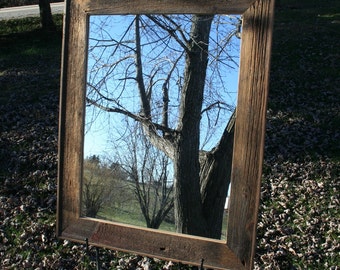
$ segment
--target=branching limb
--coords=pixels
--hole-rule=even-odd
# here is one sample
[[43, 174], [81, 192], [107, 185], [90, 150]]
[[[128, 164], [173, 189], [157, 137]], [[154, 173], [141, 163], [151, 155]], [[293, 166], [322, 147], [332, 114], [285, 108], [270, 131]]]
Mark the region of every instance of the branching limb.
[[151, 113], [150, 98], [149, 100], [146, 91], [143, 76], [143, 70], [141, 48], [140, 23], [140, 19], [138, 14], [136, 17], [135, 23], [136, 45], [136, 53], [135, 57], [136, 65], [136, 78], [140, 95], [141, 104], [142, 110], [144, 117], [151, 119]]
[[[184, 35], [185, 34], [181, 31], [178, 32], [180, 32], [182, 37], [185, 42], [184, 42], [177, 36], [176, 31], [179, 30], [180, 30], [180, 26], [176, 24], [175, 23], [176, 28], [170, 28], [161, 23], [160, 21], [153, 16], [151, 15], [147, 15], [150, 20], [151, 20], [157, 25], [161, 28], [168, 32], [170, 36], [174, 38], [183, 49], [188, 53], [189, 53], [188, 47], [186, 45], [187, 41], [188, 42]], [[169, 18], [165, 16], [163, 16], [166, 18]]]

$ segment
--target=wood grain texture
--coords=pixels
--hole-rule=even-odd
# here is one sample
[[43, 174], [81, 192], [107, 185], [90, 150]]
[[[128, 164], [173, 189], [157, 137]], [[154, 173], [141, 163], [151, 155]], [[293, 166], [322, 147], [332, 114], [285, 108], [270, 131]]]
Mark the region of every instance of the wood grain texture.
[[264, 145], [266, 113], [266, 107], [269, 83], [269, 75], [274, 1], [270, 0], [259, 0], [252, 5], [244, 15], [241, 51], [239, 84], [234, 147], [229, 217], [228, 225], [227, 244], [239, 257], [246, 267], [246, 269], [252, 269], [256, 236], [256, 227], [259, 202], [262, 168]]
[[84, 111], [86, 72], [86, 57], [87, 53], [86, 44], [86, 22], [87, 16], [80, 10], [75, 1], [70, 1], [68, 4], [71, 11], [66, 18], [65, 22], [64, 41], [62, 61], [62, 72], [60, 102], [59, 133], [59, 139], [58, 192], [58, 218], [63, 221], [58, 223], [57, 232], [60, 233], [66, 226], [80, 215], [80, 209], [81, 185], [80, 181], [82, 173], [83, 152], [84, 122]]
[[210, 239], [162, 232], [80, 217], [81, 181], [82, 175], [86, 74], [87, 38], [88, 29], [87, 22], [89, 14], [145, 13], [231, 13], [245, 9], [254, 1], [190, 0], [175, 1], [161, 0], [129, 0], [125, 1], [111, 0], [67, 0], [63, 51], [60, 104], [58, 186], [57, 235], [62, 238], [82, 242], [87, 238], [94, 245], [198, 265], [203, 258], [205, 266], [217, 269], [251, 269], [254, 255], [257, 215], [259, 200], [264, 138], [266, 105], [268, 86], [269, 63], [273, 14], [273, 0], [257, 0], [244, 14], [239, 90], [233, 159], [232, 184], [229, 213], [227, 243]]
[[245, 269], [236, 255], [226, 246], [225, 242], [211, 239], [149, 229], [109, 222], [99, 222], [95, 219], [85, 218], [77, 221], [70, 226], [63, 232], [62, 237], [80, 242], [84, 242], [85, 238], [88, 238], [90, 244], [97, 245], [103, 247], [112, 248], [113, 245], [118, 250], [130, 252], [133, 251], [139, 254], [169, 260], [196, 265], [200, 265], [202, 259], [204, 259], [204, 266], [209, 268], [220, 269]]
[[152, 13], [156, 14], [173, 13], [180, 13], [215, 14], [242, 14], [250, 5], [255, 0], [127, 0], [123, 1], [119, 0], [96, 0], [98, 1], [89, 0], [87, 1], [78, 1], [83, 3], [83, 7], [85, 12], [96, 14], [148, 14]]

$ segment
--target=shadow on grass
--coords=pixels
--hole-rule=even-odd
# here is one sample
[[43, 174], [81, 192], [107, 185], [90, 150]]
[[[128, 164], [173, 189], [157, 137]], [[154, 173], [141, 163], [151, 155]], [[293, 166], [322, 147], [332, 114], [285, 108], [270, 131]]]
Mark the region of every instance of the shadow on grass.
[[31, 102], [40, 96], [51, 91], [59, 90], [60, 68], [61, 44], [62, 40], [61, 21], [62, 16], [55, 16], [55, 20], [57, 25], [57, 31], [53, 32], [43, 32], [40, 27], [40, 18], [30, 18], [22, 20], [18, 20], [0, 21], [0, 53], [0, 83], [1, 87], [0, 100], [0, 104], [7, 104], [11, 98], [13, 93], [16, 93], [16, 99], [20, 99], [20, 93], [29, 94], [32, 99], [27, 100], [27, 95], [21, 100], [17, 102]]

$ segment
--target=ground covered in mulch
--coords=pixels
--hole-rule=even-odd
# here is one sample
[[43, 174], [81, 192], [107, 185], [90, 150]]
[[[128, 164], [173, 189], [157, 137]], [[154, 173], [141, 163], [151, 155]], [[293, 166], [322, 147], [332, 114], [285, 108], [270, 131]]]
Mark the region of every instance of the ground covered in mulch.
[[340, 179], [339, 165], [340, 117], [340, 80], [339, 49], [337, 41], [340, 35], [339, 13], [337, 16], [324, 6], [306, 2], [279, 7], [276, 11], [276, 20], [273, 44], [272, 66], [266, 142], [262, 189], [258, 228], [258, 239], [256, 265], [269, 269], [339, 269], [340, 235], [339, 195]]
[[[339, 13], [336, 16], [336, 1], [330, 1], [324, 6], [310, 2], [307, 13], [303, 9], [304, 5], [282, 5], [277, 8], [274, 39], [265, 154], [255, 264], [255, 269], [340, 269], [340, 216], [339, 212], [340, 118], [340, 65], [338, 41], [340, 37]], [[0, 91], [11, 89], [14, 83], [19, 90], [10, 94], [6, 91], [6, 97], [1, 96], [0, 119], [0, 269], [95, 269], [95, 250], [92, 246], [87, 254], [84, 245], [56, 239], [55, 232], [57, 149], [59, 60], [38, 58], [33, 66], [9, 64], [7, 59], [0, 59]], [[188, 269], [188, 266], [106, 250], [99, 249], [101, 269]], [[37, 96], [32, 89], [42, 87], [51, 89]], [[47, 72], [49, 65], [53, 65], [55, 73]]]

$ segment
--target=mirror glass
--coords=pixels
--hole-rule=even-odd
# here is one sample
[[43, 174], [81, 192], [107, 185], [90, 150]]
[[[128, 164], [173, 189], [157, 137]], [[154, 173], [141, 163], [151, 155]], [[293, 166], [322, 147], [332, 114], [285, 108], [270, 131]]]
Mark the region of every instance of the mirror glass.
[[89, 20], [86, 103], [84, 135], [84, 156], [82, 182], [82, 215], [89, 217], [150, 228], [197, 235], [225, 240], [230, 174], [232, 149], [233, 115], [236, 106], [241, 29], [241, 17], [233, 15], [182, 15], [90, 15]]

